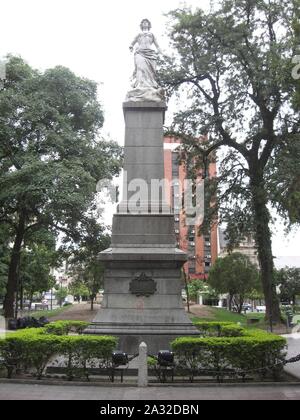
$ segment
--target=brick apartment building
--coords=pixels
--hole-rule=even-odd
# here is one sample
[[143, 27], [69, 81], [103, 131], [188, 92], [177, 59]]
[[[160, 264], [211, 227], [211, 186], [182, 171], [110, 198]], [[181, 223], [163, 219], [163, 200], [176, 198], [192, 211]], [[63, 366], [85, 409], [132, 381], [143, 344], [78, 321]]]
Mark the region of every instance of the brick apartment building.
[[[185, 216], [182, 211], [177, 216], [175, 213], [175, 231], [177, 239], [178, 247], [183, 250], [188, 254], [188, 261], [185, 265], [185, 269], [186, 273], [190, 279], [206, 279], [210, 268], [218, 256], [218, 227], [214, 226], [210, 232], [203, 236], [199, 236], [199, 226], [186, 226], [185, 220]], [[187, 177], [186, 165], [183, 163], [179, 163], [179, 153], [178, 148], [180, 144], [180, 140], [173, 137], [166, 136], [164, 139], [164, 150], [165, 178], [170, 182], [173, 180], [178, 179], [181, 186]], [[167, 187], [166, 196], [174, 211], [174, 194], [176, 199], [179, 199], [179, 192], [175, 185]], [[211, 163], [208, 170], [208, 174], [211, 178], [216, 176], [216, 163]]]

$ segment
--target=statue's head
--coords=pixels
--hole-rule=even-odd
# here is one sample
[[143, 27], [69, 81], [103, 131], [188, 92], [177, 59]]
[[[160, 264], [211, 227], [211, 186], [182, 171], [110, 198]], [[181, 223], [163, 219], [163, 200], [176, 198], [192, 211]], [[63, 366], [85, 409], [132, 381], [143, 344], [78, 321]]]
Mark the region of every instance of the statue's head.
[[143, 31], [144, 28], [148, 28], [146, 29], [150, 30], [152, 26], [150, 21], [147, 19], [143, 19], [140, 25], [140, 27]]

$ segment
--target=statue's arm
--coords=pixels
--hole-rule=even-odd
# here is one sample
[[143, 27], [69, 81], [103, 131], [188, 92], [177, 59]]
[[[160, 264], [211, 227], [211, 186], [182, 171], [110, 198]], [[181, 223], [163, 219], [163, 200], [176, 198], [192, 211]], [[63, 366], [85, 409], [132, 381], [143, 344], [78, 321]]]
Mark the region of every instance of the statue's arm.
[[137, 35], [131, 44], [129, 48], [131, 52], [132, 50], [133, 52], [133, 49], [135, 45], [138, 41], [139, 37], [139, 35]]
[[153, 34], [153, 42], [155, 46], [156, 47], [158, 52], [162, 54], [162, 51], [155, 36]]

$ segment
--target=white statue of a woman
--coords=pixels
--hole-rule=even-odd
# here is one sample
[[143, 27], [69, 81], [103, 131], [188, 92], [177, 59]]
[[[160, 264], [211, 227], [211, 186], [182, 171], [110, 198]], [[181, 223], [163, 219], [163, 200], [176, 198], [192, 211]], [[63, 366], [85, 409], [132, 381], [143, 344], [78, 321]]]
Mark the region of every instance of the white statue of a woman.
[[[130, 47], [130, 50], [133, 51], [136, 45], [134, 57], [135, 68], [132, 80], [132, 90], [128, 92], [126, 100], [129, 101], [154, 101], [158, 102], [164, 100], [164, 92], [157, 82], [156, 73], [156, 68], [158, 55], [161, 51], [155, 37], [151, 31], [151, 24], [148, 19], [144, 19], [140, 25], [142, 32], [135, 38]], [[156, 48], [156, 51], [153, 47], [153, 44]]]

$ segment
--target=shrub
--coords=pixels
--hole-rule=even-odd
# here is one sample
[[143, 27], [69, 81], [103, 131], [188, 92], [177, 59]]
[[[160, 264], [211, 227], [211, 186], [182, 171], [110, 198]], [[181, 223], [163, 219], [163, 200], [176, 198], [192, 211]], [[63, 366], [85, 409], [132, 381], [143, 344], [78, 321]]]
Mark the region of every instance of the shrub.
[[268, 373], [272, 373], [273, 377], [277, 379], [283, 369], [283, 362], [285, 358], [286, 339], [259, 330], [248, 331], [234, 325], [231, 326], [223, 326], [220, 333], [226, 336], [207, 337], [201, 338], [187, 337], [179, 338], [171, 343], [172, 349], [175, 352], [177, 363], [183, 370], [188, 370], [190, 379], [192, 382], [196, 374], [202, 372], [217, 377], [220, 382], [225, 376], [237, 375], [244, 378], [250, 373], [265, 377]]
[[245, 335], [245, 329], [238, 325], [233, 324], [231, 325], [225, 325], [221, 327], [220, 335], [224, 337], [241, 337]]
[[199, 330], [201, 335], [208, 336], [219, 336], [219, 338], [222, 334], [221, 332], [224, 327], [231, 327], [231, 326], [235, 327], [237, 325], [230, 322], [197, 322], [194, 324]]
[[112, 352], [116, 347], [117, 339], [109, 336], [65, 336], [61, 338], [59, 348], [59, 354], [64, 355], [67, 360], [67, 374], [68, 380], [72, 380], [76, 376], [85, 376], [88, 381], [89, 379], [89, 368], [98, 366], [106, 368], [110, 366]]
[[35, 375], [40, 379], [49, 360], [57, 351], [58, 339], [57, 337], [43, 334], [43, 328], [39, 329], [29, 329], [23, 330], [10, 334], [4, 339], [0, 341], [0, 355], [3, 360], [3, 364], [7, 370], [8, 378], [11, 378], [14, 372], [25, 371], [29, 368], [35, 368]]
[[[61, 335], [62, 331], [67, 325], [56, 325], [58, 335], [54, 334], [55, 328], [50, 328], [51, 334], [45, 328], [35, 329], [28, 329], [9, 334], [8, 336], [0, 340], [0, 357], [3, 365], [7, 370], [7, 375], [10, 379], [14, 372], [27, 371], [29, 368], [34, 369], [34, 373], [40, 380], [45, 369], [51, 358], [55, 356], [67, 356], [67, 375], [70, 380], [74, 377], [76, 369], [79, 376], [84, 375], [88, 380], [88, 366], [95, 364], [108, 366], [112, 351], [116, 348], [117, 342], [116, 338], [108, 336], [73, 336]], [[85, 328], [82, 323], [72, 323], [72, 325], [67, 324], [68, 328]]]
[[81, 321], [57, 321], [49, 324], [45, 326], [45, 332], [51, 334], [63, 336], [61, 335], [68, 335], [71, 331], [75, 332], [79, 334], [82, 334], [84, 330], [88, 327], [89, 323]]
[[148, 368], [153, 369], [157, 366], [157, 359], [154, 357], [151, 356], [147, 358], [147, 362]]

